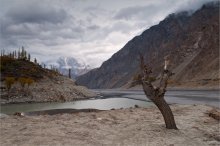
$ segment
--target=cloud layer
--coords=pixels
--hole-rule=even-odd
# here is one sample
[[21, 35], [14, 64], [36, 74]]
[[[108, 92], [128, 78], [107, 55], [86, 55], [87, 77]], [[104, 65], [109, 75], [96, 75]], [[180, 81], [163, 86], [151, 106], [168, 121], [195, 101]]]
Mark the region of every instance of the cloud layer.
[[168, 14], [184, 10], [197, 9], [206, 2], [211, 0], [183, 0], [179, 1], [173, 0], [137, 0], [121, 0], [117, 1], [101, 0], [84, 0], [80, 1], [72, 0], [44, 0], [40, 1], [36, 0], [0, 0], [1, 4], [0, 9], [0, 20], [1, 30], [0, 39], [1, 49], [4, 48], [8, 51], [16, 49], [23, 45], [34, 57], [43, 62], [49, 61], [52, 62], [61, 56], [71, 56], [85, 62], [91, 66], [96, 67], [100, 66], [102, 62], [109, 58], [114, 53], [123, 47], [130, 39], [144, 31], [146, 29], [164, 19]]

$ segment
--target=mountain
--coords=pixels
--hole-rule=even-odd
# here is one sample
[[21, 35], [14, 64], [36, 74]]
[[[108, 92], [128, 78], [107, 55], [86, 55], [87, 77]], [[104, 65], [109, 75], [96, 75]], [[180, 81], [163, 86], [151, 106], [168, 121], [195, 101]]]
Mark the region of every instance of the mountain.
[[147, 63], [151, 66], [154, 73], [157, 77], [163, 68], [164, 56], [170, 55], [172, 64], [171, 69], [175, 74], [171, 82], [175, 85], [185, 85], [192, 84], [198, 86], [203, 86], [213, 81], [217, 86], [219, 81], [219, 2], [212, 2], [204, 5], [198, 10], [193, 13], [183, 12], [175, 14], [171, 14], [158, 24], [146, 30], [140, 35], [135, 37], [131, 40], [120, 50], [109, 59], [102, 64], [100, 68], [94, 69], [87, 73], [77, 78], [76, 82], [80, 85], [84, 85], [90, 88], [117, 88], [126, 86], [139, 71], [139, 53], [143, 54]]
[[61, 57], [57, 60], [56, 64], [57, 62], [59, 72], [64, 75], [68, 76], [69, 74], [69, 69], [71, 69], [71, 78], [75, 78], [74, 79], [79, 76], [84, 74], [91, 70], [90, 66], [85, 64], [85, 63], [77, 61], [75, 58], [71, 57]]

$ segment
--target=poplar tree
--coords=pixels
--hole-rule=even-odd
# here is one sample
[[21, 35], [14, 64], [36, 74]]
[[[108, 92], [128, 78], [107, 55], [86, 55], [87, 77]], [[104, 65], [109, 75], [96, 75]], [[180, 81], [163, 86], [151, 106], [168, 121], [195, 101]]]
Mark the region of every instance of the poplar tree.
[[17, 58], [17, 53], [15, 49], [15, 58]]
[[19, 47], [18, 54], [18, 59], [22, 58], [21, 57], [21, 54], [20, 49]]
[[34, 62], [36, 65], [37, 63], [37, 59], [35, 57]]
[[28, 57], [28, 61], [32, 60], [31, 59], [31, 56], [29, 52]]

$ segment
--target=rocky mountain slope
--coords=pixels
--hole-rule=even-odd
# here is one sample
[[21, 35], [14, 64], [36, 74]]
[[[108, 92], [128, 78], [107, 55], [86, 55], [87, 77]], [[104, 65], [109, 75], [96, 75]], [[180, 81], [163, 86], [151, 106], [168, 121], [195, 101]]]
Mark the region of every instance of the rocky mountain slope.
[[81, 86], [77, 86], [73, 80], [66, 77], [52, 70], [42, 68], [41, 66], [37, 64], [24, 59], [20, 59], [12, 58], [8, 56], [1, 56], [0, 61], [1, 59], [1, 64], [0, 68], [1, 70], [1, 93], [0, 100], [2, 104], [5, 103], [28, 102], [37, 102], [66, 101], [71, 101], [79, 99], [84, 99], [96, 96], [96, 94], [89, 90], [85, 87]]
[[166, 55], [170, 55], [172, 64], [171, 65], [171, 69], [175, 74], [172, 80], [172, 84], [175, 86], [187, 85], [198, 86], [205, 86], [210, 84], [218, 85], [219, 79], [219, 2], [212, 2], [204, 5], [198, 10], [191, 14], [187, 12], [181, 12], [177, 14], [171, 14], [157, 25], [153, 26], [145, 31], [139, 36], [135, 37], [126, 44], [121, 50], [116, 53], [109, 59], [103, 63], [101, 67], [93, 70], [77, 78], [77, 84], [84, 85], [90, 88], [116, 88], [126, 86], [138, 72], [139, 68], [139, 53], [143, 54], [146, 61], [152, 68], [154, 74], [157, 77], [163, 68], [164, 58]]

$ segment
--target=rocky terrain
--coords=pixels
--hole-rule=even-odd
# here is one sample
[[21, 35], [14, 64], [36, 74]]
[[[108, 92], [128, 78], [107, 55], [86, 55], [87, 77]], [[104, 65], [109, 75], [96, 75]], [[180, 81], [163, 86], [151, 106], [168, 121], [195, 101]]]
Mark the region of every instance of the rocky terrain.
[[11, 89], [9, 95], [6, 91], [1, 93], [1, 99], [0, 97], [1, 104], [10, 103], [34, 102], [59, 102], [72, 101], [82, 99], [86, 99], [97, 96], [96, 95], [96, 94], [86, 88], [87, 87], [81, 86], [76, 86], [73, 80], [63, 76], [57, 76], [52, 79], [45, 77], [42, 79], [32, 84], [29, 88], [25, 88], [24, 90], [20, 87], [19, 83], [13, 85], [12, 89]]
[[156, 107], [144, 108], [136, 108], [112, 110], [108, 111], [90, 112], [83, 112], [68, 114], [45, 115], [35, 116], [9, 116], [0, 118], [1, 125], [0, 128], [1, 133], [0, 142], [0, 146], [21, 145], [77, 145], [75, 146], [84, 145], [96, 146], [109, 145], [131, 146], [138, 145], [150, 145], [177, 146], [210, 145], [215, 146], [220, 145], [219, 120], [212, 118], [212, 107], [201, 105], [171, 105], [175, 117], [177, 126], [180, 130], [169, 130], [165, 128], [163, 119], [159, 111]]
[[123, 48], [102, 64], [100, 68], [94, 69], [87, 73], [77, 78], [77, 84], [84, 85], [90, 88], [109, 88], [130, 87], [128, 85], [139, 72], [139, 53], [143, 54], [146, 61], [152, 69], [155, 77], [158, 77], [163, 69], [164, 59], [165, 56], [169, 55], [171, 59], [171, 64], [170, 68], [175, 74], [170, 82], [170, 86], [193, 87], [219, 87], [219, 9], [219, 2], [212, 2], [204, 5], [198, 10], [193, 13], [183, 12], [170, 15], [158, 24], [144, 31], [140, 36], [136, 36], [126, 44]]
[[[79, 99], [85, 99], [90, 98], [96, 96], [96, 94], [89, 90], [85, 87], [81, 86], [77, 86], [73, 80], [61, 75], [57, 72], [52, 70], [45, 69], [40, 66], [39, 65], [29, 61], [20, 59], [14, 59], [4, 55], [1, 59], [1, 94], [0, 98], [1, 104], [8, 103], [32, 102], [49, 102], [60, 101], [62, 102], [67, 101], [71, 101]], [[7, 86], [11, 84], [11, 87]]]

